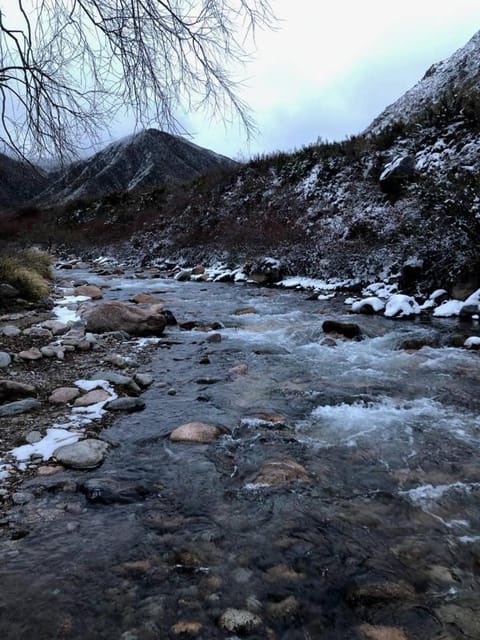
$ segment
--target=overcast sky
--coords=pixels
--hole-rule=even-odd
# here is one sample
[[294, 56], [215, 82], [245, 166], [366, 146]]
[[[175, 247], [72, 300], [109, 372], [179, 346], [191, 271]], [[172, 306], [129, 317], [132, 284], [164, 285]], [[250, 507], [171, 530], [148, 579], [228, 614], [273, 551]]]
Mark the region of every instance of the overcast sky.
[[196, 143], [232, 157], [246, 157], [261, 152], [292, 149], [321, 139], [336, 140], [361, 131], [377, 115], [421, 78], [430, 65], [449, 56], [468, 41], [480, 27], [480, 0], [404, 0], [395, 3], [384, 0], [334, 0], [327, 2], [315, 0], [272, 0], [271, 4], [280, 20], [278, 31], [258, 33], [256, 58], [241, 72], [246, 79], [242, 95], [252, 107], [260, 132], [250, 146], [236, 124], [225, 129], [222, 124], [205, 121], [205, 114], [191, 115], [189, 125]]

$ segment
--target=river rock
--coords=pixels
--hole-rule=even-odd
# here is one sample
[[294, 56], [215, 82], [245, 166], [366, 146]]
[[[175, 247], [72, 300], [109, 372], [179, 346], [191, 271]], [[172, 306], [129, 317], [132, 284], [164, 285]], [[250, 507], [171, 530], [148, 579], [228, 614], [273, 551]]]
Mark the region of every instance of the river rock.
[[167, 325], [170, 326], [174, 326], [178, 324], [177, 320], [171, 310], [165, 309], [161, 312], [164, 317]]
[[437, 338], [432, 336], [428, 337], [411, 338], [405, 339], [400, 343], [399, 348], [401, 350], [413, 351], [418, 350], [426, 346], [431, 347], [439, 347], [439, 342]]
[[220, 333], [214, 333], [206, 337], [206, 342], [211, 343], [219, 343], [222, 341], [222, 337]]
[[0, 368], [4, 368], [8, 367], [11, 363], [11, 359], [10, 355], [6, 352], [0, 351]]
[[278, 602], [272, 602], [267, 607], [268, 614], [274, 619], [286, 621], [296, 617], [300, 610], [301, 606], [299, 601], [293, 596], [289, 596]]
[[171, 627], [172, 632], [176, 635], [188, 635], [193, 636], [198, 635], [202, 628], [202, 623], [193, 621], [180, 621], [175, 624]]
[[239, 316], [243, 315], [256, 314], [257, 310], [253, 307], [245, 307], [247, 308], [242, 308], [236, 309], [233, 313], [233, 315]]
[[250, 482], [255, 485], [281, 486], [294, 481], [310, 481], [309, 474], [303, 466], [291, 459], [286, 458], [284, 459], [267, 461], [262, 466], [258, 473]]
[[57, 320], [48, 320], [43, 322], [42, 322], [40, 326], [44, 327], [50, 330], [53, 336], [57, 336], [65, 334], [69, 330], [69, 325]]
[[415, 598], [415, 591], [413, 587], [405, 582], [396, 582], [384, 581], [386, 582], [369, 583], [355, 586], [347, 592], [347, 602], [352, 606], [368, 606], [390, 601], [397, 600], [405, 601]]
[[73, 444], [62, 446], [55, 450], [53, 454], [57, 461], [66, 466], [76, 469], [86, 469], [95, 468], [104, 461], [109, 445], [105, 442], [93, 439], [86, 439]]
[[124, 331], [130, 335], [142, 336], [155, 335], [160, 335], [163, 333], [166, 323], [165, 317], [156, 309], [154, 313], [150, 308], [144, 309], [132, 304], [115, 301], [101, 303], [85, 314], [87, 331], [95, 333], [103, 333], [113, 331]]
[[[97, 478], [90, 478], [80, 484], [79, 489], [85, 496], [89, 502], [103, 504], [126, 504], [135, 503], [144, 498], [150, 493], [146, 486], [123, 482], [112, 478], [101, 477]], [[92, 442], [101, 442], [95, 440]]]
[[188, 281], [190, 280], [192, 273], [190, 269], [183, 269], [179, 271], [174, 275], [174, 279], [181, 282]]
[[0, 328], [0, 335], [2, 335], [6, 337], [15, 337], [21, 334], [21, 332], [20, 328], [15, 325], [4, 325], [4, 326]]
[[74, 407], [86, 407], [102, 402], [108, 401], [111, 397], [109, 393], [102, 389], [95, 389], [90, 391], [84, 395], [76, 399], [74, 403]]
[[224, 611], [219, 620], [219, 625], [228, 632], [248, 633], [256, 629], [262, 625], [262, 619], [257, 615], [247, 610], [242, 610], [231, 608]]
[[206, 270], [204, 266], [202, 264], [198, 264], [192, 268], [191, 273], [193, 275], [200, 275], [204, 274]]
[[19, 358], [26, 361], [35, 361], [43, 358], [42, 354], [38, 348], [34, 347], [31, 348], [20, 352], [18, 355]]
[[93, 300], [97, 300], [103, 298], [103, 294], [101, 290], [98, 286], [86, 284], [86, 285], [77, 286], [74, 290], [74, 296], [85, 296], [90, 298]]
[[138, 384], [142, 389], [144, 389], [150, 386], [153, 382], [153, 376], [147, 373], [135, 373], [134, 378], [134, 382]]
[[23, 330], [23, 334], [29, 337], [33, 337], [42, 338], [46, 340], [51, 340], [53, 336], [52, 332], [48, 328], [40, 326], [33, 326]]
[[61, 387], [55, 389], [52, 393], [48, 399], [50, 403], [59, 404], [66, 404], [73, 401], [77, 399], [80, 394], [79, 388], [73, 387]]
[[274, 258], [268, 257], [262, 257], [250, 265], [244, 267], [244, 271], [248, 274], [249, 278], [260, 284], [274, 284], [282, 279], [284, 269], [280, 261]]
[[403, 630], [397, 627], [383, 626], [375, 626], [368, 624], [362, 624], [357, 628], [361, 636], [362, 640], [408, 640], [407, 636]]
[[149, 294], [139, 293], [130, 298], [130, 301], [136, 304], [141, 304], [153, 302], [155, 298], [151, 295]]
[[104, 409], [111, 411], [124, 411], [129, 413], [143, 410], [145, 407], [145, 403], [142, 399], [138, 398], [128, 397], [121, 397], [110, 401], [105, 405]]
[[0, 379], [0, 401], [9, 400], [25, 397], [30, 397], [35, 395], [35, 387], [31, 385], [10, 380], [6, 379]]
[[322, 330], [326, 333], [335, 333], [343, 336], [350, 339], [356, 338], [360, 337], [362, 333], [360, 328], [357, 324], [353, 323], [349, 323], [332, 320], [325, 320], [322, 325]]
[[169, 436], [171, 441], [178, 442], [204, 443], [208, 443], [218, 438], [223, 432], [223, 430], [216, 426], [200, 422], [194, 422], [186, 423], [176, 428]]
[[35, 399], [29, 398], [27, 399], [18, 401], [5, 404], [0, 407], [0, 417], [7, 417], [27, 413], [35, 410], [41, 408], [41, 403]]
[[39, 349], [43, 357], [48, 358], [52, 358], [56, 355], [55, 354], [56, 351], [54, 347], [47, 345], [48, 346], [43, 346]]
[[111, 383], [118, 389], [130, 394], [131, 393], [137, 395], [141, 393], [141, 389], [131, 377], [120, 374], [118, 372], [108, 371], [98, 371], [93, 374], [92, 379], [97, 380], [104, 380]]

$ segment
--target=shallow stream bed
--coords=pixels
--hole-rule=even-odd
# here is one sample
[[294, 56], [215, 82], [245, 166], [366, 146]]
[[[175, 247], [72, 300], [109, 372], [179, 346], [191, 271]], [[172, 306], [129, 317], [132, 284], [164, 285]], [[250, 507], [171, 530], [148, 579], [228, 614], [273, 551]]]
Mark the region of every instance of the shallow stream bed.
[[[67, 472], [25, 483], [36, 499], [14, 509], [9, 517], [18, 524], [16, 539], [0, 539], [0, 637], [4, 639], [147, 640], [182, 637], [335, 640], [448, 640], [480, 637], [480, 444], [479, 353], [443, 346], [410, 351], [398, 348], [404, 339], [435, 335], [442, 346], [457, 329], [457, 320], [393, 321], [381, 317], [353, 316], [362, 329], [363, 340], [327, 339], [321, 328], [324, 319], [352, 320], [341, 297], [325, 301], [306, 300], [306, 293], [237, 285], [94, 277], [87, 280], [110, 286], [108, 297], [126, 299], [137, 292], [154, 292], [180, 320], [222, 324], [221, 341], [207, 341], [212, 333], [168, 328], [164, 348], [156, 347], [151, 366], [155, 383], [144, 395], [146, 410], [120, 418], [100, 435], [114, 445], [102, 466], [90, 472]], [[192, 420], [225, 426], [226, 434], [210, 444], [180, 444], [167, 438], [175, 427]], [[297, 469], [297, 481], [267, 484], [273, 464]], [[237, 620], [224, 615], [230, 609], [237, 609]]]

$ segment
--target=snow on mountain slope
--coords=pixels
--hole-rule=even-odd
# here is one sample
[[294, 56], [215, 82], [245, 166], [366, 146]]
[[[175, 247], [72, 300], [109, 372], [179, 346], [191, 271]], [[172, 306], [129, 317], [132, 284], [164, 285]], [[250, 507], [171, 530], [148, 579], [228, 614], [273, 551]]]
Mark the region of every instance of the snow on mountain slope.
[[51, 203], [93, 197], [115, 192], [159, 186], [168, 183], [186, 180], [216, 168], [234, 165], [233, 161], [178, 137], [153, 129], [149, 129], [112, 143], [89, 159], [74, 163], [62, 174], [41, 194], [40, 199]]
[[367, 129], [367, 133], [374, 134], [378, 133], [396, 122], [408, 122], [420, 115], [425, 108], [437, 103], [447, 94], [453, 95], [458, 91], [473, 88], [478, 88], [480, 81], [480, 30], [471, 39], [466, 45], [458, 50], [449, 58], [434, 65], [426, 72], [422, 80], [391, 105], [386, 108], [372, 123]]

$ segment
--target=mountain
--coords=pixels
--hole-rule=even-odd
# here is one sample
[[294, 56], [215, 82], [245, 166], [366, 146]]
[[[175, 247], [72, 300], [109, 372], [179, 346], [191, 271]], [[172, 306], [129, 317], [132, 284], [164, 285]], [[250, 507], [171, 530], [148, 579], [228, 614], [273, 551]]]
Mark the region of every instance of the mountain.
[[4, 154], [0, 154], [0, 208], [8, 208], [21, 205], [34, 197], [44, 189], [48, 182], [48, 178], [43, 171], [31, 165], [17, 160]]
[[49, 204], [93, 197], [115, 192], [128, 192], [185, 180], [217, 168], [235, 165], [232, 160], [196, 145], [180, 137], [153, 129], [149, 129], [110, 144], [91, 158], [73, 163], [63, 172], [57, 174], [38, 200]]
[[[139, 174], [125, 171], [128, 144], [113, 145], [84, 165], [79, 174], [91, 167], [91, 181], [104, 172], [118, 188], [128, 189], [121, 197], [101, 197], [92, 202], [70, 202], [68, 206], [53, 211], [45, 221], [45, 236], [54, 224], [57, 239], [78, 251], [92, 252], [92, 248], [146, 263], [171, 259], [210, 262], [220, 259], [236, 263], [267, 255], [280, 259], [285, 272], [325, 278], [355, 279], [366, 283], [388, 278], [397, 279], [404, 291], [450, 288], [451, 295], [462, 296], [480, 287], [480, 96], [479, 84], [480, 34], [476, 34], [469, 43], [446, 60], [432, 67], [417, 85], [382, 113], [364, 133], [340, 142], [313, 144], [294, 153], [280, 152], [239, 165], [226, 164], [227, 170], [202, 176], [193, 182], [179, 186], [174, 183], [144, 193], [128, 191], [142, 180], [142, 168], [150, 167], [149, 147], [142, 143], [132, 156], [140, 160]], [[69, 197], [78, 192], [70, 187]], [[125, 160], [116, 164], [117, 155]]]

